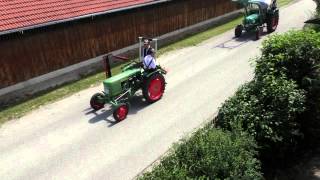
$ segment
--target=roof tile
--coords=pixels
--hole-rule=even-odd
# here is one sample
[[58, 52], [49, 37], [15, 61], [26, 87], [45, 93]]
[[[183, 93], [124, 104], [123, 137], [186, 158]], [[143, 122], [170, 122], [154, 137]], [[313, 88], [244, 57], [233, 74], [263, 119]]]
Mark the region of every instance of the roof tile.
[[104, 12], [111, 10], [147, 3], [155, 0], [0, 0], [0, 31], [6, 31], [14, 29], [23, 28], [31, 26], [43, 24], [48, 22], [52, 22], [81, 16], [95, 13]]

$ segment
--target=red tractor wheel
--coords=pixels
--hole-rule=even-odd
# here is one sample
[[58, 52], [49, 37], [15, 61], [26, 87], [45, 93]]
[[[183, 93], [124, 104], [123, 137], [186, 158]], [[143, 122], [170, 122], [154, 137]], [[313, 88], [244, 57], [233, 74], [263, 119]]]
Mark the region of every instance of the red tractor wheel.
[[124, 120], [125, 119], [126, 119], [129, 109], [129, 108], [128, 104], [123, 104], [121, 105], [114, 110], [113, 115], [114, 119], [119, 122]]
[[154, 74], [146, 80], [146, 81], [143, 87], [143, 95], [147, 102], [152, 103], [157, 101], [161, 99], [163, 95], [165, 88], [165, 80], [162, 74], [158, 73], [157, 73], [155, 74]]
[[104, 103], [100, 101], [102, 100], [100, 99], [102, 99], [104, 95], [101, 93], [98, 93], [94, 94], [91, 98], [90, 103], [91, 107], [95, 110], [99, 110], [103, 108], [104, 107]]
[[268, 33], [270, 33], [274, 32], [277, 28], [279, 21], [279, 15], [273, 15], [272, 17], [268, 18], [267, 23], [267, 27]]

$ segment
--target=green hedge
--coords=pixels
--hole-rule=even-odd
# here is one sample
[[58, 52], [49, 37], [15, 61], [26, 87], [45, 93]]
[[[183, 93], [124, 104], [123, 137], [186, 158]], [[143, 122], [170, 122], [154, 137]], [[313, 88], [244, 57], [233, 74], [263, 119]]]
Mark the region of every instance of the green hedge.
[[262, 53], [262, 57], [257, 60], [255, 75], [257, 80], [268, 78], [279, 78], [283, 76], [296, 82], [299, 88], [304, 89], [307, 93], [307, 105], [306, 103], [307, 111], [300, 117], [300, 122], [302, 126], [302, 131], [306, 136], [305, 140], [311, 144], [316, 141], [320, 141], [320, 66], [320, 33], [316, 33], [315, 31], [292, 31], [283, 35], [274, 35], [263, 43]]
[[260, 165], [257, 159], [253, 158], [256, 154], [254, 141], [246, 135], [237, 136], [229, 132], [224, 132], [221, 130], [210, 127], [206, 127], [197, 131], [188, 139], [183, 140], [180, 144], [174, 146], [174, 148], [168, 156], [164, 157], [158, 165], [150, 172], [146, 173], [138, 179], [209, 179], [244, 179], [248, 180], [253, 179], [262, 179], [260, 172]]
[[263, 42], [262, 53], [261, 57], [256, 59], [255, 77], [253, 81], [242, 86], [233, 97], [226, 101], [220, 109], [217, 118], [217, 124], [224, 129], [236, 132], [247, 132], [255, 138], [259, 147], [259, 156], [264, 164], [266, 163], [274, 169], [276, 167], [282, 167], [289, 163], [297, 149], [301, 150], [309, 144], [316, 144], [320, 138], [320, 50], [320, 34], [310, 30], [305, 31], [293, 31], [280, 35], [273, 35], [267, 40]]
[[297, 82], [299, 87], [306, 88], [304, 85], [304, 81], [308, 79], [319, 79], [320, 75], [319, 73], [320, 55], [320, 33], [316, 33], [315, 31], [292, 31], [283, 35], [273, 35], [267, 40], [263, 42], [262, 55], [257, 61], [255, 72], [255, 75], [258, 80], [268, 76], [280, 77], [284, 76]]
[[274, 158], [284, 156], [289, 150], [294, 148], [298, 141], [301, 139], [300, 126], [297, 119], [299, 114], [305, 110], [304, 104], [305, 100], [304, 91], [298, 89], [296, 84], [292, 81], [287, 80], [283, 78], [277, 79], [265, 79], [261, 81], [253, 81], [242, 86], [233, 97], [226, 101], [220, 109], [217, 118], [217, 125], [224, 129], [239, 132], [245, 131], [254, 137], [260, 147], [260, 151], [267, 152], [265, 155], [270, 155]]

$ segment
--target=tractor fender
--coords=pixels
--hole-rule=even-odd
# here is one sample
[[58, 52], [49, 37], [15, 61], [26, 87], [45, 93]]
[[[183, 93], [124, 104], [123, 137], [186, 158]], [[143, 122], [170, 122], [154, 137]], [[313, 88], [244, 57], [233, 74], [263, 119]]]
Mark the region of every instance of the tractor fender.
[[161, 69], [156, 69], [156, 70], [149, 72], [145, 72], [145, 76], [144, 74], [145, 79], [147, 79], [153, 75], [157, 73], [164, 74], [163, 70]]
[[[148, 73], [145, 74], [143, 80], [143, 84], [146, 83], [146, 82], [152, 75], [157, 74], [167, 74], [167, 71], [161, 68], [156, 69], [155, 71]], [[165, 81], [165, 86], [167, 83], [165, 79]]]

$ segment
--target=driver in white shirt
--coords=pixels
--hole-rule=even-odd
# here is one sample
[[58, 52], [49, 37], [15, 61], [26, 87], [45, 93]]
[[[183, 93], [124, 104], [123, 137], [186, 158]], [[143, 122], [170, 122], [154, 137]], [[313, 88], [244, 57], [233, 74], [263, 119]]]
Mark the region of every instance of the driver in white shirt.
[[149, 70], [156, 69], [157, 63], [156, 65], [155, 55], [155, 51], [156, 50], [152, 49], [150, 50], [150, 54], [146, 55], [143, 60], [143, 63], [144, 69]]

